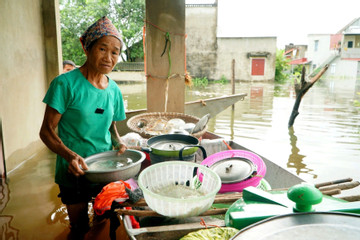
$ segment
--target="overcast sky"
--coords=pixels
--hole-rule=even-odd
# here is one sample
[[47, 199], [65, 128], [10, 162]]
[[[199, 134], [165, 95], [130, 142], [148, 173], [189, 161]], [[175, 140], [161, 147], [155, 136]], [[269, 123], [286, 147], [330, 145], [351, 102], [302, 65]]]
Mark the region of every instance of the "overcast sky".
[[[218, 37], [246, 37], [277, 36], [277, 47], [283, 49], [285, 45], [290, 43], [299, 44], [307, 44], [307, 34], [334, 34], [354, 19], [360, 17], [360, 0], [343, 0], [339, 1], [325, 0], [261, 0], [218, 0]], [[196, 2], [214, 2], [211, 0], [186, 0], [187, 3]]]

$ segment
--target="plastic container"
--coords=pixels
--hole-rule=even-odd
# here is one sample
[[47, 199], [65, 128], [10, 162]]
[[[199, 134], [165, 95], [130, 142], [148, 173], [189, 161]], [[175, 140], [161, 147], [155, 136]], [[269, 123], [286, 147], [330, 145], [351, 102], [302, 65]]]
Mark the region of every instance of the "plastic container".
[[[179, 218], [197, 216], [204, 212], [210, 208], [221, 186], [221, 181], [219, 176], [212, 170], [202, 165], [190, 162], [176, 161], [171, 161], [154, 164], [148, 167], [141, 172], [138, 179], [138, 186], [142, 189], [144, 196], [146, 202], [151, 209], [164, 216]], [[157, 193], [159, 189], [167, 189], [169, 186], [178, 187], [178, 185], [182, 185], [181, 187], [193, 189], [192, 190], [201, 192], [203, 195], [199, 196], [179, 197], [170, 197]], [[197, 174], [201, 174], [203, 176], [201, 184], [197, 181]]]

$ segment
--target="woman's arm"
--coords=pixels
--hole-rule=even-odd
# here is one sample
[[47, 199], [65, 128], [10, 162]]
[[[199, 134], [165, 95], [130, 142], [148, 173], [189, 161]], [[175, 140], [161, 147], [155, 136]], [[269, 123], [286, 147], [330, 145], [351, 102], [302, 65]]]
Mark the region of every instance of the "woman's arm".
[[60, 120], [62, 115], [58, 111], [51, 107], [47, 105], [46, 108], [42, 125], [40, 131], [40, 138], [50, 150], [59, 155], [69, 162], [69, 166], [68, 171], [76, 176], [82, 175], [85, 173], [81, 170], [80, 165], [84, 169], [88, 169], [86, 164], [83, 158], [65, 146], [57, 134], [55, 130]]
[[115, 149], [119, 151], [120, 154], [124, 153], [126, 151], [127, 147], [126, 145], [121, 138], [117, 130], [116, 124], [117, 123], [113, 121], [109, 129], [110, 133], [111, 133], [111, 137], [112, 143]]

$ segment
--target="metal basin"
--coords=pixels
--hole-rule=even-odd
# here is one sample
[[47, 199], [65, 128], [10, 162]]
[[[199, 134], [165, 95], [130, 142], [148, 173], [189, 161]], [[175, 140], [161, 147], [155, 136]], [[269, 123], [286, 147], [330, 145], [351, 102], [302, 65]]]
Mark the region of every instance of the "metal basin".
[[142, 151], [132, 150], [128, 149], [122, 154], [118, 156], [116, 151], [108, 151], [96, 154], [85, 158], [85, 161], [88, 166], [88, 170], [85, 170], [85, 178], [89, 181], [95, 183], [107, 183], [116, 181], [121, 180], [126, 180], [135, 176], [138, 174], [141, 168], [141, 164], [145, 159], [145, 155]]

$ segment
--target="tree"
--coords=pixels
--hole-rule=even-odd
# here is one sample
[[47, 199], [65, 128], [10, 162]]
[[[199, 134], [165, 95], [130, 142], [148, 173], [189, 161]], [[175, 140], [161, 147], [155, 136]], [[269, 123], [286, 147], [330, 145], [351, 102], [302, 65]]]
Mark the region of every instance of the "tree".
[[60, 11], [61, 31], [63, 54], [63, 59], [69, 59], [74, 61], [78, 65], [82, 65], [86, 59], [79, 38], [89, 25], [103, 16], [107, 16], [111, 19], [113, 23], [122, 34], [128, 61], [139, 57], [143, 58], [142, 45], [141, 46], [141, 50], [137, 47], [133, 49], [131, 48], [134, 43], [141, 40], [143, 20], [145, 13], [145, 4], [144, 0], [122, 0], [118, 5], [115, 0], [80, 0], [74, 1], [62, 0], [60, 3]]
[[300, 83], [296, 81], [295, 82], [295, 86], [296, 100], [294, 104], [293, 108], [288, 124], [288, 128], [292, 127], [294, 123], [295, 119], [298, 115], [299, 114], [298, 110], [302, 99], [306, 93], [320, 78], [325, 72], [328, 69], [329, 65], [327, 64], [312, 78], [308, 81], [305, 80], [305, 75], [306, 73], [305, 66], [303, 66], [302, 71]]
[[276, 54], [276, 58], [275, 77], [275, 81], [278, 82], [283, 82], [287, 80], [289, 76], [290, 75], [286, 72], [290, 69], [289, 61], [284, 55], [284, 50], [277, 50]]
[[116, 15], [118, 25], [121, 30], [125, 47], [125, 52], [127, 61], [135, 61], [136, 58], [143, 58], [143, 45], [138, 43], [142, 41], [142, 28], [144, 24], [145, 14], [145, 0], [122, 0], [121, 4], [115, 5]]
[[86, 59], [79, 39], [82, 34], [87, 28], [90, 24], [94, 22], [98, 19], [105, 15], [110, 15], [109, 4], [105, 2], [101, 2], [95, 3], [93, 2], [87, 3], [83, 0], [84, 1], [73, 2], [69, 2], [62, 5], [60, 3], [61, 32], [63, 55], [63, 59], [69, 59], [74, 61], [78, 65], [82, 65]]

